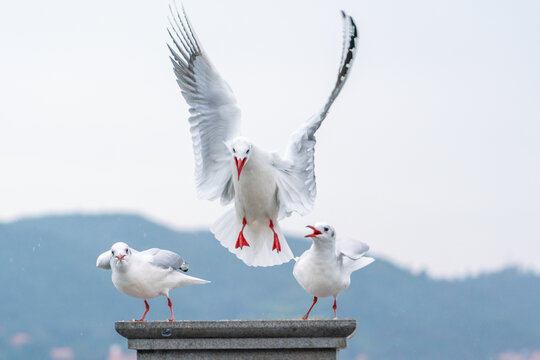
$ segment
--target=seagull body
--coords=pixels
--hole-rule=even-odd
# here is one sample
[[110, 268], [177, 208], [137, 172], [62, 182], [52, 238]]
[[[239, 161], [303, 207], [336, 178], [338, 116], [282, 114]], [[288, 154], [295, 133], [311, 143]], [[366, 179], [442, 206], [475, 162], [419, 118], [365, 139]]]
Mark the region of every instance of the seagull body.
[[252, 145], [250, 159], [243, 168], [241, 177], [232, 177], [235, 194], [235, 205], [237, 213], [241, 218], [245, 218], [249, 224], [260, 219], [276, 219], [279, 209], [277, 200], [274, 196], [278, 190], [273, 168], [271, 165], [271, 160], [267, 153], [253, 146]]
[[175, 74], [183, 95], [190, 108], [190, 131], [192, 136], [195, 161], [195, 175], [198, 198], [210, 200], [220, 199], [224, 206], [234, 201], [234, 207], [228, 210], [211, 226], [211, 230], [221, 243], [249, 266], [270, 266], [288, 262], [293, 255], [280, 229], [279, 221], [295, 212], [305, 215], [312, 210], [316, 194], [314, 159], [315, 134], [346, 81], [356, 50], [357, 31], [353, 19], [343, 12], [343, 50], [338, 76], [331, 95], [322, 109], [291, 135], [286, 151], [282, 154], [262, 150], [240, 134], [240, 111], [230, 88], [213, 67], [201, 46], [183, 10], [175, 15], [171, 9], [172, 17], [169, 30], [172, 42], [169, 46]]
[[117, 289], [128, 296], [143, 299], [146, 306], [146, 310], [143, 316], [139, 321], [143, 321], [149, 309], [149, 305], [146, 300], [160, 296], [167, 297], [171, 313], [171, 321], [175, 321], [169, 294], [169, 290], [184, 286], [209, 283], [208, 281], [189, 276], [177, 270], [188, 271], [188, 266], [179, 255], [171, 251], [154, 248], [140, 252], [131, 248], [122, 241], [114, 244], [110, 250], [103, 253], [97, 259], [96, 266], [103, 269], [112, 270], [112, 282]]
[[333, 296], [338, 297], [336, 296], [350, 285], [350, 276], [343, 272], [342, 266], [342, 262], [335, 253], [335, 247], [330, 244], [321, 244], [314, 243], [310, 249], [305, 252], [298, 260], [294, 267], [293, 274], [302, 287], [309, 293], [320, 298]]
[[350, 285], [350, 279], [351, 273], [370, 264], [375, 259], [363, 256], [369, 249], [368, 245], [359, 241], [344, 239], [336, 240], [334, 227], [324, 223], [319, 223], [314, 226], [309, 226], [314, 232], [305, 236], [313, 239], [313, 245], [297, 259], [293, 271], [293, 275], [301, 286], [314, 297], [313, 303], [302, 319], [307, 319], [311, 310], [317, 301], [319, 297], [334, 297], [334, 303], [333, 307], [335, 318], [337, 318], [337, 296]]

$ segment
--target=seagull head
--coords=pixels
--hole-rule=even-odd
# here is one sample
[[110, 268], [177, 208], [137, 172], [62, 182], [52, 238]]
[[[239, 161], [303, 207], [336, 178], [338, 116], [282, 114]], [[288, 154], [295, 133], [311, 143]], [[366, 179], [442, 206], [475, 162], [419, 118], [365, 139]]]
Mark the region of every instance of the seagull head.
[[127, 244], [123, 242], [116, 242], [111, 248], [111, 266], [119, 267], [126, 266], [129, 262], [132, 252], [131, 248]]
[[231, 152], [234, 158], [235, 164], [237, 170], [238, 180], [239, 180], [242, 170], [245, 165], [249, 159], [252, 153], [252, 145], [250, 141], [244, 137], [239, 136], [241, 137], [237, 137], [228, 143], [227, 145]]
[[335, 231], [332, 226], [328, 224], [323, 222], [319, 222], [313, 226], [308, 224], [307, 228], [309, 228], [314, 232], [304, 236], [311, 238], [324, 241], [328, 241], [333, 242], [335, 239]]

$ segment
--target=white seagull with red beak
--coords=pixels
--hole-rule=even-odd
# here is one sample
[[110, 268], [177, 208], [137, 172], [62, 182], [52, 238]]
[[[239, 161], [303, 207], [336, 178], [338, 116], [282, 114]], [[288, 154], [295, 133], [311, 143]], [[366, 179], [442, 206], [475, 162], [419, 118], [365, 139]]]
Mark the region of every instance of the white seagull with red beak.
[[305, 236], [313, 239], [313, 245], [297, 259], [293, 271], [293, 275], [301, 286], [314, 297], [312, 305], [302, 319], [306, 320], [313, 307], [319, 298], [333, 296], [334, 300], [333, 308], [334, 312], [334, 318], [337, 319], [337, 296], [350, 285], [350, 279], [351, 273], [372, 263], [375, 259], [364, 256], [369, 249], [368, 245], [362, 242], [344, 238], [337, 238], [333, 227], [325, 223], [318, 223], [314, 226], [308, 226], [314, 232]]
[[356, 49], [357, 31], [353, 19], [343, 12], [343, 45], [341, 61], [336, 82], [329, 98], [323, 108], [296, 131], [290, 138], [287, 149], [283, 155], [267, 152], [257, 147], [247, 138], [240, 136], [240, 111], [230, 88], [213, 67], [201, 46], [184, 11], [174, 13], [171, 8], [172, 17], [169, 30], [172, 41], [169, 47], [176, 77], [191, 114], [189, 120], [195, 159], [195, 173], [198, 198], [213, 200], [220, 198], [223, 206], [233, 201], [235, 206], [224, 214], [212, 225], [211, 230], [221, 243], [249, 266], [271, 266], [288, 262], [293, 256], [277, 221], [289, 216], [294, 212], [304, 215], [312, 210], [316, 194], [314, 159], [315, 134], [343, 86], [350, 71]]
[[170, 322], [175, 320], [171, 301], [169, 297], [169, 290], [184, 286], [209, 283], [209, 281], [189, 276], [183, 273], [188, 271], [188, 264], [177, 254], [171, 251], [154, 248], [140, 252], [131, 248], [126, 243], [116, 242], [110, 250], [103, 253], [97, 259], [96, 266], [103, 269], [112, 270], [112, 282], [117, 289], [128, 296], [144, 299], [146, 309], [141, 319], [136, 321], [143, 321], [150, 308], [147, 299], [163, 296], [167, 297], [171, 315]]

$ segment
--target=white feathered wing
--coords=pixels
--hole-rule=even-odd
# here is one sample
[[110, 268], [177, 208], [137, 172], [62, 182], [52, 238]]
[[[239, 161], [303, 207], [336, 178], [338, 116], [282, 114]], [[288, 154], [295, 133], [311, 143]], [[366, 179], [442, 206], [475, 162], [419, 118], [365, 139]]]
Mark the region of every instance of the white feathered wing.
[[278, 195], [280, 204], [279, 215], [280, 219], [287, 217], [294, 211], [298, 212], [302, 216], [307, 214], [312, 210], [316, 196], [316, 185], [314, 161], [314, 155], [316, 140], [314, 135], [325, 118], [331, 106], [341, 90], [350, 72], [356, 51], [357, 31], [354, 20], [342, 10], [343, 24], [343, 39], [342, 56], [337, 79], [333, 91], [322, 109], [295, 132], [291, 135], [285, 155], [282, 157], [276, 153], [273, 154], [273, 161], [279, 190]]
[[195, 162], [195, 178], [198, 197], [202, 199], [212, 200], [220, 198], [223, 204], [229, 203], [234, 197], [234, 190], [232, 185], [231, 176], [230, 154], [225, 143], [239, 135], [240, 111], [236, 104], [236, 100], [229, 86], [214, 69], [199, 43], [183, 10], [182, 15], [177, 10], [176, 17], [171, 9], [172, 18], [168, 31], [174, 46], [167, 45], [172, 55], [171, 57], [178, 84], [186, 101], [190, 107], [190, 130], [192, 137]]
[[336, 255], [342, 258], [343, 262], [343, 268], [348, 275], [355, 271], [360, 269], [372, 263], [374, 259], [365, 255], [369, 249], [369, 245], [360, 241], [345, 237], [338, 237], [336, 240]]

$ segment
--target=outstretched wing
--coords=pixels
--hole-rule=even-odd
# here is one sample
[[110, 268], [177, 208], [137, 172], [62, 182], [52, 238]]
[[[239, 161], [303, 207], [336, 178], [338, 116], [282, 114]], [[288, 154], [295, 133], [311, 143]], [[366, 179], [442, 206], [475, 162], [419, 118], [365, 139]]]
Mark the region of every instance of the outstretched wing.
[[336, 240], [336, 250], [337, 256], [342, 258], [343, 262], [343, 269], [350, 274], [355, 271], [360, 269], [372, 263], [374, 260], [373, 258], [365, 256], [366, 252], [370, 249], [368, 245], [360, 241], [349, 238], [338, 237]]
[[195, 159], [195, 177], [197, 192], [199, 198], [211, 200], [221, 197], [222, 203], [228, 203], [234, 196], [231, 179], [230, 155], [225, 142], [239, 135], [239, 129], [240, 111], [236, 104], [235, 98], [229, 86], [214, 69], [200, 45], [183, 9], [181, 13], [177, 9], [175, 14], [171, 7], [170, 27], [168, 31], [173, 43], [168, 45], [170, 52], [175, 74], [183, 96], [190, 107], [190, 114], [189, 121]]
[[370, 247], [364, 242], [345, 237], [338, 237], [336, 240], [336, 249], [337, 255], [342, 254], [347, 257], [351, 259], [356, 260], [360, 258], [366, 254]]
[[325, 118], [332, 104], [341, 90], [346, 80], [353, 62], [356, 49], [357, 31], [355, 24], [352, 18], [342, 11], [343, 23], [343, 44], [341, 61], [336, 83], [324, 107], [291, 136], [286, 154], [283, 158], [276, 154], [273, 155], [273, 164], [277, 174], [277, 181], [279, 190], [278, 194], [280, 205], [280, 218], [288, 216], [294, 211], [304, 216], [312, 209], [316, 195], [316, 185], [314, 167], [314, 147], [316, 142], [315, 133]]
[[108, 250], [100, 255], [97, 259], [96, 263], [96, 267], [101, 268], [107, 270], [111, 270], [110, 261], [110, 260], [112, 256], [111, 250]]
[[179, 269], [185, 272], [188, 270], [188, 265], [181, 256], [171, 251], [159, 249], [160, 248], [153, 248], [141, 252], [140, 254], [146, 257], [149, 262], [153, 265], [165, 269], [171, 268], [175, 270]]

